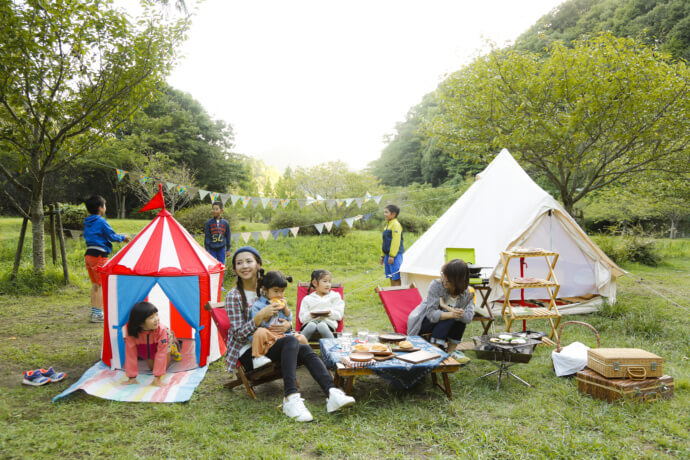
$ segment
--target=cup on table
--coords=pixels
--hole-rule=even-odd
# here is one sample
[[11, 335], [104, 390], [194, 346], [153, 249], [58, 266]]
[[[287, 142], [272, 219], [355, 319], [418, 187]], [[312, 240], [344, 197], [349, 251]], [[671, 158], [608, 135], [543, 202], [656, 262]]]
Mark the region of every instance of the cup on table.
[[340, 335], [340, 341], [341, 349], [345, 352], [349, 352], [351, 348], [352, 340], [352, 332], [350, 331], [343, 331]]
[[375, 343], [377, 343], [379, 338], [377, 333], [373, 332], [370, 332], [367, 337], [368, 342], [372, 344]]
[[358, 332], [357, 337], [359, 342], [363, 343], [367, 343], [369, 332], [368, 330], [364, 329], [362, 330], [358, 330]]

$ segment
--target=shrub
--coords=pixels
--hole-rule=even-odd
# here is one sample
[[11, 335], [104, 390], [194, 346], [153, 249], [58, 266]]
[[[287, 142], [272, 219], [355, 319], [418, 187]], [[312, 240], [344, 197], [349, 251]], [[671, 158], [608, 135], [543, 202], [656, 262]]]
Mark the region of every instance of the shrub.
[[412, 215], [401, 215], [398, 219], [403, 228], [403, 231], [406, 232], [420, 234], [425, 232], [431, 226], [435, 219], [431, 217], [426, 216]]
[[[63, 228], [68, 229], [83, 230], [84, 226], [84, 220], [89, 214], [84, 204], [75, 205], [66, 203], [60, 203], [61, 217]], [[45, 225], [48, 226], [50, 221], [48, 216], [46, 216]], [[45, 212], [49, 212], [47, 208]], [[57, 224], [57, 218], [56, 220], [56, 226]]]
[[[175, 219], [189, 232], [193, 234], [203, 234], [205, 224], [212, 216], [212, 212], [211, 205], [207, 203], [197, 205], [178, 211], [175, 215]], [[236, 230], [234, 228], [237, 224], [233, 215], [225, 212], [222, 217], [230, 223], [231, 230]]]
[[651, 266], [657, 266], [660, 260], [655, 244], [653, 240], [636, 234], [627, 234], [618, 237], [603, 235], [598, 235], [591, 237], [595, 242], [615, 263], [620, 264], [626, 262], [636, 262]]

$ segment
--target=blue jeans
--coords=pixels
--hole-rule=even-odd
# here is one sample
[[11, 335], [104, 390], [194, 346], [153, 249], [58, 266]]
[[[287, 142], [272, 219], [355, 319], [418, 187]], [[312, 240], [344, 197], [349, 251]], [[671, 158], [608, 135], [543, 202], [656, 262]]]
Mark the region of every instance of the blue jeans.
[[460, 343], [466, 327], [466, 324], [456, 319], [448, 319], [433, 323], [425, 317], [423, 320], [419, 335], [431, 332], [432, 336], [432, 342], [445, 345], [447, 340], [457, 344]]
[[207, 251], [220, 262], [224, 264], [226, 259], [226, 254], [225, 247], [220, 247], [222, 248], [211, 248]]

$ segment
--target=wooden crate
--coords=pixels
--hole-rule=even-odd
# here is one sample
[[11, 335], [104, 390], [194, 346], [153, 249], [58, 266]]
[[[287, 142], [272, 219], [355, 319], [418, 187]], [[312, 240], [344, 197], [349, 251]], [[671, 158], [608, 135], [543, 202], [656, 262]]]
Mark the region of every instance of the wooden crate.
[[665, 375], [658, 378], [651, 378], [642, 380], [622, 379], [612, 379], [604, 377], [590, 369], [586, 368], [576, 374], [579, 392], [589, 394], [594, 398], [611, 402], [618, 400], [629, 400], [641, 402], [648, 402], [660, 399], [669, 399], [673, 397], [674, 389], [673, 377]]
[[594, 370], [603, 376], [609, 378], [623, 378], [642, 379], [663, 376], [663, 358], [641, 349], [629, 348], [598, 348], [588, 350], [587, 367]]

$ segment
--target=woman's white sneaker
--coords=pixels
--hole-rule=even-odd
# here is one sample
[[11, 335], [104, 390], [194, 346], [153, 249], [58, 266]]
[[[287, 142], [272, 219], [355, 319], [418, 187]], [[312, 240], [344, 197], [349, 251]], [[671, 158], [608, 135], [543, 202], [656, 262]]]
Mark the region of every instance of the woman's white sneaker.
[[252, 359], [253, 369], [257, 369], [266, 365], [272, 362], [270, 359], [265, 356], [260, 356]]
[[313, 416], [309, 411], [304, 404], [304, 399], [301, 398], [299, 393], [294, 393], [283, 400], [283, 413], [293, 420], [300, 422], [309, 422], [313, 420]]
[[338, 410], [352, 405], [355, 403], [355, 399], [352, 397], [347, 395], [341, 390], [337, 388], [331, 388], [329, 391], [329, 396], [327, 399], [327, 412], [333, 412]]

